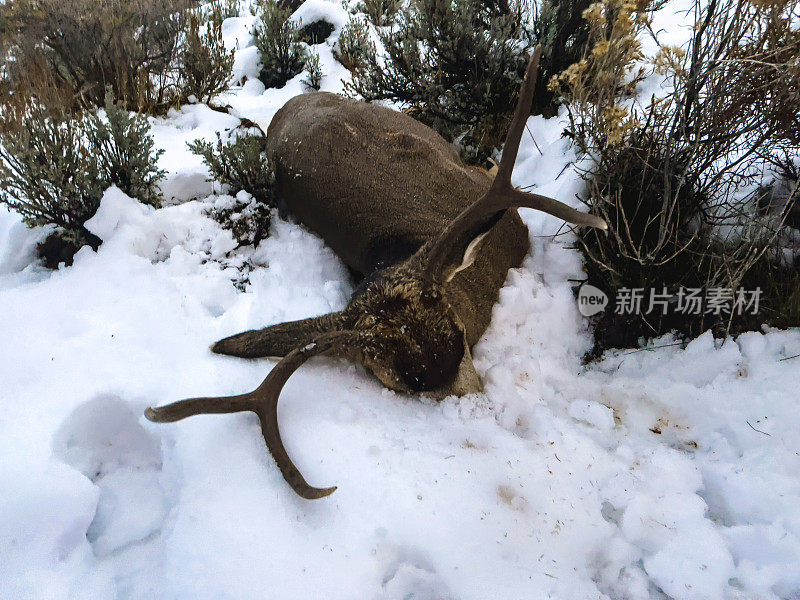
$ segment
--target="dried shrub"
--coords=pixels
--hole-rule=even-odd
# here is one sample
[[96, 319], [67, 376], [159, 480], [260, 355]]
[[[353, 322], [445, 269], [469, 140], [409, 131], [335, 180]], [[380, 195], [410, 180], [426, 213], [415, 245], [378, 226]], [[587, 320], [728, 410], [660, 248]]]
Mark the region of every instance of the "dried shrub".
[[[40, 105], [56, 104], [69, 109], [103, 107], [107, 88], [125, 109], [157, 114], [186, 101], [192, 95], [203, 99], [223, 89], [233, 57], [222, 48], [220, 30], [223, 12], [212, 4], [210, 11], [195, 8], [196, 0], [174, 0], [164, 3], [153, 0], [11, 0], [0, 5], [0, 47], [3, 59], [2, 75], [10, 89], [35, 98]], [[203, 29], [200, 14], [209, 16], [211, 20]], [[57, 97], [51, 90], [59, 90]]]
[[291, 12], [272, 0], [264, 0], [259, 3], [261, 11], [261, 19], [254, 32], [255, 42], [259, 52], [262, 65], [260, 78], [267, 88], [282, 87], [291, 79], [302, 71], [305, 65], [306, 53], [304, 48], [299, 39], [299, 31], [297, 25], [289, 20]]
[[209, 4], [210, 12], [213, 18], [222, 21], [228, 18], [238, 17], [240, 14], [241, 5], [240, 0], [212, 0]]
[[154, 150], [147, 120], [140, 116], [130, 114], [109, 102], [105, 119], [96, 114], [87, 114], [82, 119], [64, 115], [58, 116], [35, 106], [29, 106], [24, 115], [3, 116], [7, 123], [0, 130], [0, 201], [19, 213], [28, 227], [54, 225], [59, 229], [42, 248], [48, 256], [59, 258], [52, 266], [71, 257], [84, 243], [96, 249], [102, 241], [84, 227], [85, 222], [97, 212], [103, 192], [114, 183], [130, 195], [152, 205], [158, 205], [161, 198], [157, 183], [165, 174], [155, 166], [160, 153]]
[[185, 36], [180, 52], [182, 97], [206, 103], [215, 95], [226, 90], [234, 60], [234, 52], [226, 50], [222, 40], [222, 25], [224, 18], [224, 7], [215, 3], [207, 15], [198, 10], [192, 11], [188, 14]]
[[648, 0], [639, 0], [638, 4], [625, 0], [604, 0], [593, 4], [582, 13], [588, 25], [587, 45], [581, 60], [572, 64], [560, 74], [552, 77], [548, 84], [550, 91], [559, 94], [568, 105], [570, 122], [569, 133], [583, 151], [613, 149], [627, 141], [627, 136], [640, 124], [622, 100], [632, 97], [644, 74], [639, 62], [643, 59], [639, 37], [648, 23]]
[[[288, 11], [290, 14], [294, 12], [302, 5], [305, 0], [277, 0], [277, 3], [280, 8]], [[255, 0], [260, 3], [265, 0]]]
[[800, 160], [788, 154], [785, 150], [783, 156], [772, 154], [770, 165], [776, 177], [773, 181], [760, 185], [755, 194], [759, 214], [768, 215], [784, 215], [786, 224], [792, 228], [800, 230], [800, 203], [792, 202], [796, 182], [800, 181]]
[[80, 114], [80, 109], [74, 100], [72, 89], [65, 85], [63, 81], [54, 76], [41, 53], [35, 53], [26, 64], [26, 68], [21, 70], [15, 65], [8, 65], [13, 60], [7, 56], [0, 68], [0, 105], [4, 118], [0, 120], [0, 125], [6, 128], [15, 126], [33, 104], [39, 111], [52, 113], [55, 117], [62, 117], [66, 114]]
[[415, 117], [430, 125], [447, 139], [458, 139], [468, 160], [480, 160], [491, 154], [501, 143], [506, 124], [515, 106], [515, 99], [524, 74], [531, 37], [524, 27], [521, 6], [475, 0], [414, 0], [397, 16], [395, 28], [378, 33], [386, 52], [385, 61], [373, 53], [357, 53], [352, 83], [347, 86], [348, 91], [369, 100], [393, 100], [407, 105]]
[[70, 97], [83, 107], [103, 106], [106, 88], [110, 87], [114, 96], [128, 109], [153, 110], [174, 99], [174, 93], [168, 67], [178, 52], [178, 39], [184, 27], [185, 12], [191, 5], [190, 0], [180, 0], [165, 5], [154, 0], [111, 0], [99, 3], [91, 0], [12, 0], [1, 6], [4, 44], [12, 60], [6, 62], [12, 80], [35, 92], [38, 82], [27, 76], [27, 67], [32, 62], [40, 63], [58, 86], [70, 91]]
[[785, 260], [785, 245], [792, 237], [784, 225], [798, 199], [797, 172], [784, 178], [785, 194], [778, 210], [763, 210], [759, 186], [776, 179], [776, 164], [793, 162], [800, 154], [797, 120], [800, 109], [800, 38], [797, 34], [798, 6], [796, 2], [716, 0], [694, 6], [696, 23], [688, 49], [662, 47], [653, 67], [665, 76], [671, 91], [642, 107], [630, 100], [640, 74], [637, 35], [647, 24], [646, 5], [608, 0], [590, 6], [584, 13], [590, 28], [589, 46], [583, 58], [551, 81], [551, 89], [563, 95], [570, 115], [569, 133], [588, 158], [586, 199], [593, 212], [604, 217], [611, 228], [608, 236], [585, 231], [579, 234], [591, 282], [611, 293], [622, 288], [666, 291], [675, 297], [681, 287], [735, 291], [745, 285], [762, 288], [760, 315], [703, 309], [699, 314], [620, 314], [608, 310], [596, 325], [597, 352], [607, 347], [635, 345], [641, 336], [652, 337], [673, 330], [692, 337], [711, 327], [719, 335], [758, 327], [764, 319], [773, 321], [797, 288], [796, 268]]

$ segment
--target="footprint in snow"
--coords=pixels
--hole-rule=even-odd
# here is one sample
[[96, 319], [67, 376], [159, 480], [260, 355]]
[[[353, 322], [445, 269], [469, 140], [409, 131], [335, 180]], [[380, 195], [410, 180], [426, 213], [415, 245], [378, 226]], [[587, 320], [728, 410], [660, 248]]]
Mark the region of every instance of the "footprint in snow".
[[378, 545], [376, 556], [385, 566], [380, 595], [380, 600], [452, 600], [453, 596], [448, 592], [445, 584], [437, 573], [430, 560], [426, 558], [422, 551], [409, 547], [397, 545], [384, 541]]
[[138, 416], [125, 401], [114, 395], [103, 395], [81, 404], [66, 419], [54, 437], [53, 449], [56, 456], [88, 477], [100, 490], [96, 513], [86, 533], [96, 555], [105, 556], [135, 543], [145, 541], [159, 532], [168, 511], [167, 499], [159, 480], [162, 463], [160, 442], [140, 425]]

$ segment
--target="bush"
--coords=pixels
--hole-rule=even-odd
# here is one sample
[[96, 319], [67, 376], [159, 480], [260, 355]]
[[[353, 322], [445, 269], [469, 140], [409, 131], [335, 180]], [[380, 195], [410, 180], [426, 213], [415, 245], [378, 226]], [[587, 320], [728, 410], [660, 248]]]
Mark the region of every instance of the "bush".
[[116, 185], [127, 195], [151, 206], [160, 207], [162, 198], [158, 182], [165, 176], [166, 172], [157, 168], [157, 161], [164, 150], [155, 150], [152, 137], [149, 133], [150, 126], [146, 117], [126, 111], [114, 103], [109, 95], [106, 100], [105, 120], [96, 112], [86, 114], [84, 128], [89, 150], [93, 156], [98, 157], [98, 177], [101, 188], [105, 190], [112, 185]]
[[538, 43], [542, 45], [542, 53], [535, 95], [535, 110], [554, 116], [557, 98], [546, 86], [552, 77], [559, 74], [572, 64], [578, 62], [583, 56], [589, 36], [589, 28], [582, 14], [592, 4], [593, 0], [543, 0], [534, 27], [534, 35]]
[[228, 18], [238, 17], [240, 14], [240, 0], [211, 0], [210, 5], [210, 12], [213, 18], [217, 19], [221, 22]]
[[186, 101], [190, 95], [206, 98], [224, 88], [232, 58], [221, 45], [220, 27], [223, 16], [222, 6], [209, 12], [211, 20], [204, 34], [200, 34], [199, 9], [194, 9], [195, 0], [174, 0], [164, 3], [153, 0], [10, 0], [0, 5], [0, 48], [3, 60], [1, 72], [7, 86], [16, 92], [33, 97], [42, 105], [55, 104], [66, 109], [103, 107], [107, 88], [111, 89], [113, 97], [127, 110], [157, 114]]
[[208, 214], [224, 228], [230, 230], [239, 247], [250, 245], [256, 246], [268, 235], [271, 213], [270, 208], [248, 194], [239, 193], [236, 197], [230, 196], [220, 196]]
[[583, 58], [549, 81], [548, 88], [561, 96], [567, 105], [570, 122], [569, 134], [583, 151], [589, 152], [596, 146], [600, 151], [619, 148], [639, 123], [623, 101], [633, 96], [645, 72], [639, 65], [643, 58], [639, 38], [648, 24], [648, 0], [639, 0], [639, 5], [623, 0], [602, 0], [592, 5], [582, 13], [588, 24], [589, 32]]
[[312, 51], [308, 55], [306, 62], [307, 77], [303, 82], [311, 89], [316, 90], [320, 89], [322, 79], [324, 75], [321, 68], [319, 56], [317, 53]]
[[[596, 327], [597, 352], [609, 347], [637, 345], [639, 338], [657, 336], [672, 330], [692, 337], [710, 328], [719, 336], [759, 327], [764, 320], [788, 325], [778, 314], [790, 314], [790, 298], [796, 303], [797, 269], [783, 259], [786, 243], [792, 236], [784, 225], [799, 196], [797, 173], [785, 168], [782, 200], [778, 210], [766, 210], [759, 184], [775, 187], [776, 165], [793, 163], [800, 155], [800, 37], [797, 33], [798, 2], [718, 0], [694, 7], [697, 19], [689, 49], [662, 47], [653, 67], [666, 77], [671, 91], [640, 108], [630, 100], [642, 73], [637, 65], [642, 60], [636, 34], [647, 25], [647, 5], [609, 0], [592, 5], [584, 12], [590, 31], [589, 46], [582, 60], [551, 81], [551, 89], [563, 95], [569, 111], [569, 134], [586, 154], [589, 165], [584, 174], [587, 184], [586, 202], [609, 223], [609, 236], [583, 230], [578, 234], [586, 258], [590, 282], [607, 291], [641, 289], [667, 292], [674, 297], [669, 314], [625, 314], [607, 310]], [[745, 285], [762, 290], [759, 315], [726, 310], [709, 310], [707, 295], [717, 288], [732, 296]], [[677, 313], [675, 301], [681, 287], [703, 290], [705, 300], [700, 314]]]
[[214, 5], [205, 22], [205, 30], [201, 33], [203, 15], [201, 11], [193, 11], [188, 15], [185, 38], [180, 51], [181, 76], [183, 80], [182, 86], [182, 95], [186, 100], [192, 97], [201, 102], [207, 102], [215, 95], [225, 90], [230, 77], [234, 59], [234, 52], [226, 50], [222, 40], [222, 24], [224, 15], [222, 6]]
[[401, 0], [363, 0], [359, 5], [358, 9], [367, 14], [371, 22], [375, 25], [380, 27], [389, 25], [399, 10], [402, 4]]
[[77, 244], [77, 248], [86, 242], [96, 250], [102, 241], [85, 229], [84, 224], [97, 210], [104, 190], [100, 181], [97, 159], [88, 151], [80, 123], [71, 119], [58, 120], [34, 111], [12, 132], [4, 132], [0, 138], [0, 201], [19, 213], [28, 227], [54, 225], [63, 231], [66, 239]]
[[131, 115], [109, 102], [106, 120], [95, 114], [88, 114], [83, 118], [59, 117], [31, 106], [22, 119], [12, 115], [13, 122], [0, 129], [0, 201], [19, 213], [28, 227], [54, 225], [58, 228], [56, 236], [49, 241], [48, 253], [57, 256], [70, 256], [85, 243], [97, 250], [102, 241], [84, 227], [84, 223], [96, 213], [104, 190], [112, 184], [118, 185], [128, 194], [152, 205], [159, 205], [160, 196], [157, 184], [164, 174], [155, 166], [160, 153], [154, 151], [146, 119]]
[[334, 54], [338, 61], [349, 71], [353, 73], [368, 66], [368, 57], [376, 54], [375, 44], [370, 40], [368, 25], [362, 21], [351, 17], [343, 28], [334, 49]]
[[523, 26], [522, 9], [476, 0], [412, 0], [409, 7], [401, 12], [397, 19], [396, 28], [378, 34], [386, 51], [385, 63], [374, 52], [358, 56], [358, 61], [364, 61], [353, 72], [353, 81], [346, 89], [368, 100], [392, 100], [408, 105], [413, 115], [430, 125], [446, 138], [452, 140], [459, 138], [466, 157], [472, 160], [487, 157], [501, 144], [507, 121], [514, 110], [516, 98], [525, 70], [531, 38]]
[[288, 9], [281, 8], [274, 0], [266, 0], [260, 3], [261, 9], [261, 20], [254, 31], [255, 43], [259, 51], [262, 67], [260, 79], [267, 88], [276, 87], [282, 87], [292, 78], [303, 71], [306, 55], [304, 47], [299, 41], [298, 27], [289, 20], [291, 13]]
[[191, 151], [201, 156], [215, 180], [227, 186], [231, 192], [235, 193], [243, 190], [252, 196], [254, 203], [245, 202], [239, 200], [231, 205], [217, 208], [211, 213], [223, 226], [232, 230], [239, 244], [258, 244], [267, 234], [270, 218], [270, 209], [277, 207], [274, 172], [265, 150], [265, 137], [250, 135], [239, 136], [233, 143], [224, 144], [218, 132], [216, 144], [199, 139], [189, 144]]
[[229, 187], [233, 193], [243, 190], [249, 193], [258, 201], [271, 207], [275, 205], [274, 196], [274, 173], [266, 154], [265, 145], [266, 139], [259, 135], [241, 135], [233, 143], [224, 143], [218, 132], [216, 144], [203, 140], [197, 140], [188, 144], [191, 151], [201, 157], [215, 180]]
[[154, 110], [174, 100], [168, 68], [176, 55], [179, 37], [184, 27], [184, 17], [191, 0], [180, 0], [165, 5], [155, 0], [113, 0], [99, 3], [92, 0], [11, 0], [0, 7], [0, 22], [4, 23], [2, 35], [7, 56], [13, 58], [5, 63], [14, 82], [34, 92], [43, 83], [29, 77], [28, 64], [38, 63], [44, 74], [59, 87], [69, 91], [69, 98], [84, 108], [103, 106], [106, 88], [110, 87], [114, 96], [125, 108]]

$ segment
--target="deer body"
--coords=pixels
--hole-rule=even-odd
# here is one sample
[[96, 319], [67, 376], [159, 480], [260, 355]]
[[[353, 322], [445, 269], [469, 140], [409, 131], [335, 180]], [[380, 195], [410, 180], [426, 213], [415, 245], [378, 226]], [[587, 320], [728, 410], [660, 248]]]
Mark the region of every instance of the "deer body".
[[[464, 166], [454, 147], [432, 130], [404, 113], [322, 92], [298, 96], [288, 101], [276, 114], [267, 133], [267, 150], [275, 168], [280, 192], [290, 210], [299, 220], [323, 238], [351, 269], [366, 278], [413, 255], [424, 243], [438, 236], [459, 214], [487, 192], [493, 180], [486, 170]], [[519, 265], [530, 247], [527, 229], [513, 208], [490, 230], [472, 266], [459, 272], [444, 287], [445, 296], [465, 327], [469, 347], [477, 343], [490, 322], [492, 308], [509, 270]]]
[[479, 391], [482, 387], [469, 351], [487, 328], [496, 298], [510, 268], [518, 266], [529, 249], [528, 232], [514, 208], [536, 208], [572, 223], [606, 228], [602, 219], [579, 212], [555, 200], [513, 188], [511, 174], [532, 101], [540, 53], [538, 48], [531, 58], [496, 175], [463, 165], [454, 148], [434, 131], [402, 113], [321, 92], [292, 98], [275, 116], [267, 132], [267, 152], [274, 165], [280, 193], [299, 220], [322, 237], [349, 267], [364, 277], [346, 308], [339, 312], [241, 333], [221, 340], [211, 347], [214, 352], [248, 358], [271, 356], [282, 357], [257, 389], [238, 396], [187, 399], [145, 412], [150, 421], [171, 422], [196, 414], [253, 411], [259, 416], [266, 445], [293, 491], [308, 499], [325, 497], [336, 489], [309, 486], [290, 459], [282, 443], [277, 422], [277, 401], [284, 383], [309, 357], [325, 353], [358, 361], [371, 370], [387, 387], [401, 392], [422, 393], [435, 397]]

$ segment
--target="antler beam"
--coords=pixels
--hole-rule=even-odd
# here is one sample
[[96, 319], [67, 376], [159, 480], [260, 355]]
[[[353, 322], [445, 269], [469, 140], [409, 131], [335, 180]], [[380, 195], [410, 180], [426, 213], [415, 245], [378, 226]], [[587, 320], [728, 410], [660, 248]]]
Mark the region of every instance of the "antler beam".
[[317, 488], [308, 484], [289, 456], [282, 442], [278, 425], [277, 410], [279, 395], [286, 382], [293, 373], [311, 357], [332, 350], [338, 350], [346, 347], [356, 341], [357, 333], [350, 331], [341, 331], [323, 334], [316, 338], [312, 342], [289, 353], [273, 368], [263, 382], [252, 392], [234, 396], [194, 398], [183, 400], [157, 408], [148, 408], [144, 415], [152, 422], [174, 422], [193, 415], [230, 413], [250, 411], [258, 415], [266, 445], [285, 479], [296, 493], [306, 499], [318, 499], [329, 495], [335, 491], [337, 487]]
[[487, 232], [498, 222], [507, 209], [518, 207], [532, 208], [555, 216], [570, 223], [607, 229], [605, 221], [599, 217], [580, 212], [554, 199], [536, 194], [524, 192], [513, 187], [511, 177], [525, 125], [530, 113], [541, 54], [541, 46], [537, 46], [529, 61], [516, 108], [508, 131], [497, 174], [488, 192], [461, 213], [431, 244], [426, 256], [425, 270], [429, 281], [440, 283], [449, 280], [471, 243]]

